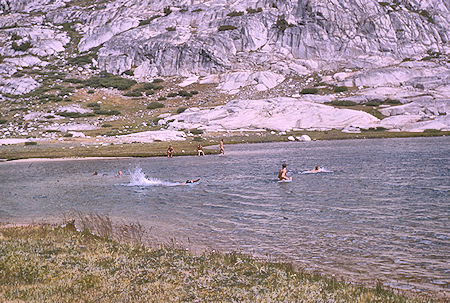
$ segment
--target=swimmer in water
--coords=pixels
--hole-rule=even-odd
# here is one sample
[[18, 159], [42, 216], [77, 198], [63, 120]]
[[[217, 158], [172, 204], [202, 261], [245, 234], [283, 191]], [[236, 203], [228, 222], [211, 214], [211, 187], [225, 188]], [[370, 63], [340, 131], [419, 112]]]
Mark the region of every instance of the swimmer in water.
[[278, 176], [279, 181], [291, 180], [293, 178], [286, 176], [287, 172], [287, 167], [285, 163], [282, 164], [282, 169], [279, 171]]
[[183, 185], [192, 184], [197, 182], [201, 179], [199, 178], [191, 180], [187, 180], [184, 182], [180, 183], [180, 185]]
[[119, 177], [123, 175], [123, 172], [120, 170], [119, 169], [117, 176], [119, 176]]
[[315, 166], [315, 168], [309, 172], [314, 173], [319, 172], [321, 168], [319, 166]]

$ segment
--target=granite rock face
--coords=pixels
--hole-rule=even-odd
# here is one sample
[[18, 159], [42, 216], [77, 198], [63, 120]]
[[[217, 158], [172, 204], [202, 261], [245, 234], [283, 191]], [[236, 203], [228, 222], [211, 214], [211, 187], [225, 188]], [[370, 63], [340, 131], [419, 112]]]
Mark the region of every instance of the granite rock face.
[[[302, 109], [311, 113], [322, 110], [318, 103], [337, 101], [349, 101], [365, 103], [375, 100], [395, 99], [403, 104], [411, 103], [410, 107], [383, 109], [383, 114], [389, 116], [383, 125], [396, 129], [417, 129], [401, 127], [400, 123], [421, 123], [426, 119], [439, 119], [439, 129], [448, 128], [447, 110], [436, 109], [436, 104], [447, 104], [450, 97], [450, 3], [446, 0], [395, 0], [391, 1], [365, 0], [131, 0], [87, 0], [83, 1], [63, 0], [0, 0], [0, 93], [19, 96], [39, 87], [42, 83], [36, 75], [20, 75], [24, 70], [43, 68], [48, 65], [64, 66], [73, 64], [73, 59], [85, 57], [83, 68], [117, 74], [131, 71], [136, 80], [145, 81], [160, 77], [185, 77], [182, 87], [194, 84], [214, 84], [220, 92], [234, 95], [246, 89], [265, 94], [264, 102], [274, 103], [275, 97], [293, 97], [287, 84], [289, 79], [315, 79], [305, 81], [304, 87], [322, 84], [346, 86], [356, 88], [347, 94], [331, 94], [318, 97], [302, 97]], [[335, 126], [345, 128], [349, 123], [339, 120], [341, 109], [310, 124], [302, 124], [297, 117], [286, 115], [293, 120], [282, 124], [289, 128], [329, 128]], [[243, 99], [236, 96], [236, 102], [230, 104], [230, 110], [256, 110], [258, 117], [265, 114], [266, 107], [252, 104], [262, 102], [260, 97]], [[420, 119], [414, 122], [412, 117], [398, 118], [407, 115], [420, 115]], [[362, 124], [376, 122], [363, 119]]]

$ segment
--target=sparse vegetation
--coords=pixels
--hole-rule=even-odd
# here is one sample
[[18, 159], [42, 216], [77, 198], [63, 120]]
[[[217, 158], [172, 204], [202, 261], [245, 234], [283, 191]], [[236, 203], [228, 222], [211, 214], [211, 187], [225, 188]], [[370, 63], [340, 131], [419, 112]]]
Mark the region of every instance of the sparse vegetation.
[[139, 26], [141, 26], [146, 25], [152, 23], [150, 22], [157, 18], [162, 17], [161, 15], [155, 15], [149, 18], [144, 20], [140, 20], [139, 22]]
[[280, 15], [282, 16], [278, 16], [277, 20], [275, 24], [276, 27], [282, 32], [284, 32], [288, 27], [292, 27], [292, 25], [287, 22], [284, 15]]
[[16, 41], [12, 42], [12, 48], [16, 51], [25, 51], [32, 47], [32, 43], [29, 41], [24, 42], [19, 45], [15, 42]]
[[153, 101], [155, 102], [151, 102], [147, 107], [147, 109], [151, 110], [155, 109], [162, 108], [165, 106], [163, 103], [157, 102]]
[[302, 89], [300, 93], [303, 94], [316, 94], [320, 91], [316, 88], [305, 88], [303, 89]]
[[235, 11], [228, 13], [227, 16], [232, 17], [240, 16], [244, 15], [244, 12], [240, 11]]
[[262, 8], [260, 7], [256, 9], [250, 8], [248, 8], [246, 9], [249, 14], [258, 13], [262, 12]]
[[187, 108], [188, 107], [179, 107], [176, 112], [178, 114], [180, 114], [184, 112]]
[[233, 30], [237, 29], [237, 27], [230, 25], [222, 25], [218, 27], [218, 31], [222, 31]]
[[349, 89], [345, 86], [337, 86], [333, 88], [333, 92], [338, 93], [347, 91]]
[[26, 146], [32, 146], [37, 145], [37, 142], [33, 141], [27, 141], [23, 144]]
[[120, 90], [125, 90], [129, 89], [138, 82], [135, 81], [135, 80], [124, 78], [110, 74], [106, 73], [102, 73], [102, 74], [98, 76], [94, 76], [87, 80], [86, 79], [85, 85], [88, 86], [95, 88], [102, 87], [107, 87], [105, 88], [111, 87], [116, 88]]
[[165, 16], [167, 16], [172, 13], [171, 7], [169, 6], [168, 6], [164, 8], [163, 11]]
[[116, 115], [120, 115], [121, 113], [120, 111], [116, 110], [111, 110], [99, 109], [95, 109], [94, 112], [97, 115], [105, 115], [109, 116]]
[[57, 112], [56, 114], [63, 117], [70, 118], [77, 118], [88, 117], [92, 117], [96, 115], [93, 113], [88, 113], [70, 112]]
[[172, 31], [176, 31], [176, 27], [167, 27], [166, 30], [170, 32]]
[[328, 103], [327, 104], [335, 106], [354, 106], [359, 105], [356, 102], [347, 100], [335, 100], [337, 101], [333, 101]]
[[204, 133], [204, 131], [200, 129], [190, 129], [189, 132], [195, 135], [200, 135]]

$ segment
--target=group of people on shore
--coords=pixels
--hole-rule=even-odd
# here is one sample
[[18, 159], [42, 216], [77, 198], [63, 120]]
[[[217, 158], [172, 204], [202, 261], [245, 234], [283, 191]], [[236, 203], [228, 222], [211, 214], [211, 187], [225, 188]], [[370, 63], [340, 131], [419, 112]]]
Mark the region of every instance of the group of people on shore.
[[[167, 157], [169, 158], [173, 158], [174, 154], [174, 149], [172, 145], [169, 145], [168, 149], [167, 150]], [[200, 144], [198, 144], [197, 149], [197, 155], [200, 156], [204, 156], [205, 154], [203, 148], [204, 147]], [[222, 138], [219, 143], [219, 154], [224, 155], [224, 142]]]

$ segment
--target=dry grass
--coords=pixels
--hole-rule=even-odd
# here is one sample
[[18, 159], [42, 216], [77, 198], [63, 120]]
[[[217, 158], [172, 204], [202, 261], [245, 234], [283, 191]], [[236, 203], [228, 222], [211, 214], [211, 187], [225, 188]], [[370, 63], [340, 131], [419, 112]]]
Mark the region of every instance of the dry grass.
[[69, 223], [63, 227], [47, 226], [37, 226], [0, 228], [0, 296], [3, 302], [434, 302], [430, 299], [417, 297], [408, 297], [383, 288], [380, 284], [373, 289], [295, 270], [291, 265], [258, 260], [240, 254], [204, 253], [196, 256], [185, 249], [164, 245], [155, 248], [151, 248], [136, 244], [120, 243], [111, 239], [111, 234], [114, 229], [109, 219], [94, 214], [77, 218], [87, 225], [105, 231], [109, 238], [93, 234], [90, 230], [78, 231], [74, 224]]
[[[141, 143], [100, 145], [95, 145], [86, 139], [68, 139], [63, 143], [59, 142], [39, 143], [33, 146], [25, 146], [21, 144], [0, 146], [0, 159], [6, 159], [10, 160], [32, 158], [62, 158], [85, 157], [142, 157], [165, 156], [169, 144], [173, 145], [175, 152], [175, 156], [186, 155], [197, 155], [196, 147], [198, 143], [192, 140], [169, 142]], [[314, 140], [331, 140], [354, 139], [387, 138], [412, 137], [449, 136], [450, 132], [448, 131], [443, 132], [439, 131], [415, 133], [405, 132], [366, 131], [359, 134], [345, 133], [338, 130], [330, 130], [332, 131], [316, 132], [301, 131], [295, 132], [287, 132], [286, 135], [271, 134], [270, 132], [256, 133], [255, 132], [238, 134], [216, 133], [210, 133], [203, 135], [202, 146], [214, 145], [219, 143], [220, 138], [225, 138], [225, 144], [251, 143], [280, 142], [287, 141], [287, 137], [291, 135], [298, 136], [305, 134], [310, 136]], [[218, 150], [205, 149], [205, 153], [210, 154], [218, 154]]]

